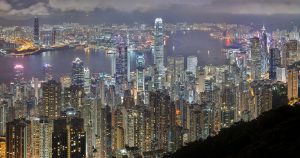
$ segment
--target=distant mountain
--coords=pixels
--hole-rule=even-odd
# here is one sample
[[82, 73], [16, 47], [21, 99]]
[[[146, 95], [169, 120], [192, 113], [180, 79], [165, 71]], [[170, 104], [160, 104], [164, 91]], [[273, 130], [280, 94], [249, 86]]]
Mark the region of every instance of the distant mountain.
[[208, 138], [204, 141], [197, 141], [189, 144], [173, 154], [165, 156], [167, 158], [249, 158], [266, 157], [298, 158], [300, 157], [300, 106], [293, 107], [289, 106], [285, 106], [264, 113], [258, 118], [250, 122], [240, 122], [227, 129], [222, 129], [218, 136]]

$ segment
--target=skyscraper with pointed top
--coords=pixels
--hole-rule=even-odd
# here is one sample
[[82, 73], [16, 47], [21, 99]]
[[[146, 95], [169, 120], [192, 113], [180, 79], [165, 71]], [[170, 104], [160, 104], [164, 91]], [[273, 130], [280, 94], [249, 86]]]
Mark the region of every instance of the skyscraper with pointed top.
[[40, 18], [36, 17], [34, 19], [34, 44], [38, 45], [39, 43], [39, 33], [40, 35], [39, 30], [39, 19]]

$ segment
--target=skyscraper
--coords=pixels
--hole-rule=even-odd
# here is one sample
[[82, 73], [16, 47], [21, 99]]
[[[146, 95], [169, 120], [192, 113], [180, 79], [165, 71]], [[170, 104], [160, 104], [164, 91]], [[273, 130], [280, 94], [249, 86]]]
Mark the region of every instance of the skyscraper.
[[91, 91], [91, 76], [90, 71], [88, 67], [87, 67], [85, 68], [84, 69], [84, 88], [85, 94], [89, 94]]
[[271, 48], [270, 51], [270, 64], [269, 77], [271, 80], [275, 80], [276, 78], [276, 71], [277, 67], [280, 67], [281, 66], [281, 62], [280, 51], [278, 48]]
[[298, 80], [299, 73], [297, 69], [293, 68], [294, 69], [289, 69], [288, 72], [288, 98], [289, 100], [294, 98], [298, 98], [298, 88], [299, 80], [298, 82], [299, 78]]
[[38, 17], [35, 17], [34, 20], [34, 43], [37, 45], [39, 45], [39, 40], [40, 36], [39, 38], [40, 33], [39, 26], [39, 21]]
[[144, 56], [143, 54], [139, 54], [137, 57], [136, 61], [137, 63], [136, 62], [137, 66], [136, 64], [137, 72], [137, 92], [140, 93], [144, 91], [145, 90], [144, 83], [145, 78], [144, 77], [144, 73], [145, 61]]
[[31, 156], [31, 148], [30, 150], [31, 142], [31, 134], [30, 121], [23, 119], [18, 119], [11, 122], [7, 123], [6, 144], [6, 148], [7, 158], [30, 158]]
[[44, 68], [44, 73], [45, 81], [47, 81], [52, 80], [53, 76], [53, 72], [52, 74], [53, 70], [53, 66], [49, 64], [45, 64], [43, 68]]
[[60, 83], [55, 81], [56, 80], [50, 80], [50, 81], [43, 83], [42, 84], [42, 97], [43, 103], [41, 108], [42, 114], [42, 115], [50, 118], [51, 119], [55, 119], [59, 116], [61, 108], [61, 85]]
[[24, 80], [24, 66], [20, 64], [18, 64], [14, 66], [15, 74], [15, 84], [17, 85], [21, 84]]
[[197, 68], [198, 62], [198, 60], [196, 56], [191, 56], [187, 57], [187, 72], [191, 72], [195, 77], [196, 75]]
[[293, 64], [298, 61], [300, 56], [299, 41], [295, 40], [290, 40], [290, 42], [289, 40], [287, 44], [286, 42], [286, 49], [284, 53], [286, 53], [287, 65], [288, 66], [292, 65]]
[[118, 84], [122, 84], [127, 81], [128, 75], [128, 58], [127, 45], [126, 47], [125, 43], [119, 43], [117, 48], [116, 63], [116, 75], [115, 73], [116, 83]]
[[[163, 77], [164, 71], [164, 30], [163, 21], [161, 18], [157, 18], [155, 19], [154, 34], [154, 64], [157, 70], [157, 74], [158, 73], [156, 76], [158, 81], [161, 82], [161, 78]], [[158, 87], [160, 87], [159, 85]]]
[[252, 66], [254, 70], [253, 71], [253, 75], [252, 77], [257, 80], [261, 79], [262, 71], [262, 56], [260, 50], [260, 42], [259, 38], [255, 37], [251, 39], [251, 52]]
[[184, 71], [185, 73], [184, 68], [185, 63], [184, 61], [184, 57], [176, 57], [175, 60], [175, 81], [179, 82], [183, 82], [184, 78]]
[[77, 113], [75, 109], [73, 108], [67, 108], [63, 113], [61, 118], [54, 120], [54, 126], [52, 136], [52, 158], [63, 158], [61, 157], [68, 158], [78, 157], [82, 158], [86, 157], [86, 134], [84, 130], [84, 122], [82, 118], [79, 118]]
[[72, 78], [71, 76], [72, 81], [72, 85], [81, 86], [83, 87], [84, 85], [84, 65], [81, 59], [77, 58], [73, 61], [72, 66]]

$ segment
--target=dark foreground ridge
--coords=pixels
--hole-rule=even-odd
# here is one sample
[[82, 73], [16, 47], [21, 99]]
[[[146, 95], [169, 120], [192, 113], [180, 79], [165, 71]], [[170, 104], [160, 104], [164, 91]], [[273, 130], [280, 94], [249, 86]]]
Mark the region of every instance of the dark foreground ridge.
[[283, 106], [281, 108], [264, 113], [257, 119], [250, 122], [240, 122], [227, 129], [222, 129], [218, 136], [210, 137], [204, 141], [200, 140], [192, 143], [190, 143], [173, 154], [165, 156], [167, 158], [194, 158], [198, 157], [205, 158], [243, 158], [266, 157], [275, 157], [298, 158], [300, 157], [300, 106], [293, 107], [289, 106]]

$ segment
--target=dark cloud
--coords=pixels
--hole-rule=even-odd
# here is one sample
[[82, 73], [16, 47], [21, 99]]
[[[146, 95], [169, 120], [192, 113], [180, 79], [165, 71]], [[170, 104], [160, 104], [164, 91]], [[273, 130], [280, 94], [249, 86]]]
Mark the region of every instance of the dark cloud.
[[236, 18], [242, 21], [251, 21], [251, 17], [256, 17], [260, 18], [268, 16], [286, 15], [286, 17], [295, 17], [293, 15], [300, 15], [300, 0], [0, 0], [0, 17], [4, 17], [8, 19], [23, 19], [30, 18], [35, 15], [44, 16], [43, 18], [49, 21], [56, 21], [60, 19], [66, 21], [70, 20], [75, 21], [79, 21], [88, 23], [93, 22], [99, 23], [104, 21], [116, 22], [153, 21], [154, 17], [162, 17], [171, 21], [207, 21], [227, 19], [243, 16], [245, 18]]

